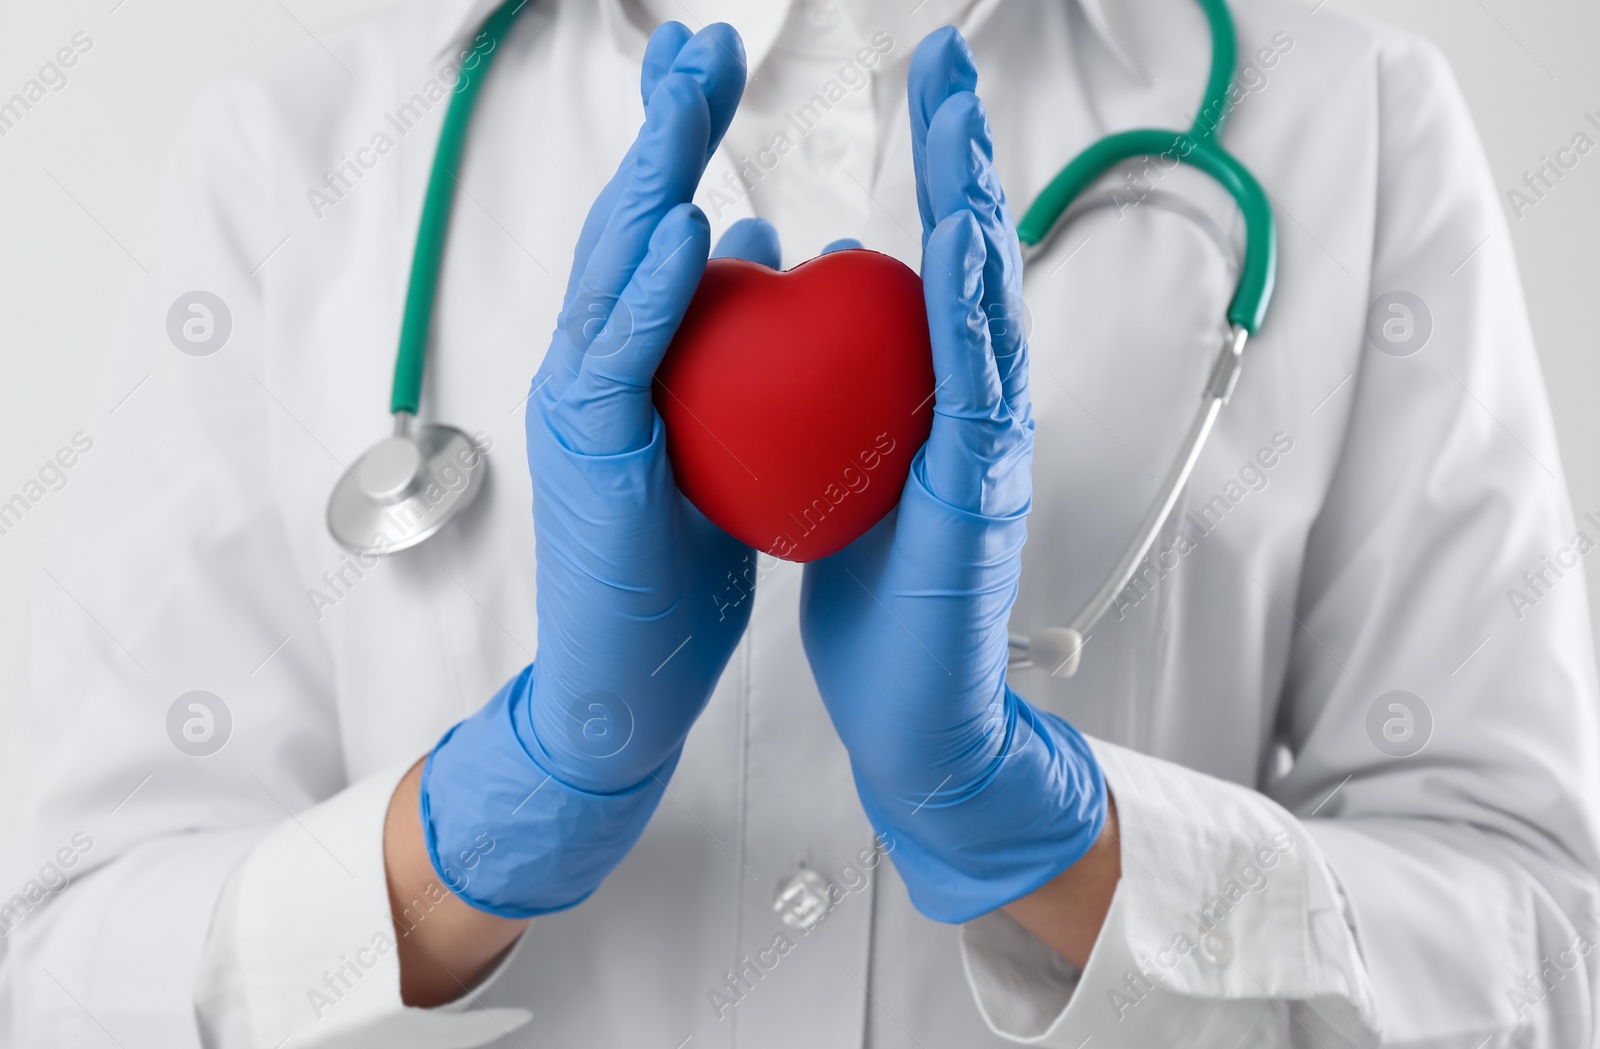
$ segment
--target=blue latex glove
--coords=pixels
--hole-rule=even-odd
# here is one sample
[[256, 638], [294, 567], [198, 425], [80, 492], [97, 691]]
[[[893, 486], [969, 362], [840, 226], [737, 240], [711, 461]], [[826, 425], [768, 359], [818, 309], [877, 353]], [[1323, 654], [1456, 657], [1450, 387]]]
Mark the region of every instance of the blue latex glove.
[[1017, 589], [1031, 495], [1032, 416], [1029, 397], [1026, 340], [1020, 320], [1021, 260], [1014, 228], [992, 161], [992, 147], [970, 52], [957, 32], [943, 28], [921, 43], [911, 63], [909, 89], [918, 198], [924, 227], [923, 275], [937, 386], [932, 434], [915, 459], [897, 511], [845, 549], [806, 568], [800, 618], [806, 651], [830, 715], [851, 756], [859, 797], [875, 829], [896, 844], [891, 854], [920, 912], [947, 923], [969, 920], [1038, 889], [1080, 858], [1101, 833], [1106, 813], [1104, 779], [1083, 737], [1064, 720], [1033, 708], [1006, 685], [1007, 623]]
[[[579, 238], [563, 310], [528, 402], [526, 425], [537, 555], [537, 659], [475, 715], [449, 730], [429, 758], [422, 779], [421, 814], [431, 860], [449, 888], [478, 909], [514, 918], [567, 908], [587, 897], [633, 845], [660, 799], [692, 723], [703, 708], [749, 618], [750, 602], [731, 608], [716, 599], [732, 575], [754, 577], [752, 552], [706, 520], [675, 488], [665, 450], [663, 425], [651, 402], [651, 380], [700, 279], [710, 248], [706, 217], [689, 201], [741, 95], [745, 77], [741, 42], [731, 27], [716, 24], [696, 34], [670, 22], [652, 36], [643, 68], [646, 123], [617, 173], [595, 202]], [[729, 232], [726, 251], [776, 266], [776, 237], [770, 226], [746, 223]]]

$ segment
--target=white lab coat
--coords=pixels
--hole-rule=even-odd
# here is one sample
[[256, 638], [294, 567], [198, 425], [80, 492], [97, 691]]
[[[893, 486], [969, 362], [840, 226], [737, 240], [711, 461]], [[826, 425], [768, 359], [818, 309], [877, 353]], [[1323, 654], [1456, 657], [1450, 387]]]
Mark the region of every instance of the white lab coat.
[[[919, 917], [889, 863], [862, 871], [871, 836], [797, 640], [798, 566], [776, 565], [760, 579], [752, 621], [646, 834], [589, 902], [540, 920], [491, 978], [453, 1006], [428, 1012], [400, 1006], [380, 847], [383, 812], [400, 773], [535, 655], [534, 556], [520, 406], [553, 325], [580, 219], [638, 127], [639, 10], [621, 0], [536, 0], [501, 47], [463, 162], [422, 414], [483, 435], [491, 484], [471, 515], [419, 550], [355, 569], [324, 528], [324, 501], [341, 468], [388, 430], [388, 388], [413, 238], [441, 111], [390, 120], [472, 37], [484, 0], [418, 0], [204, 94], [187, 126], [168, 182], [165, 252], [129, 300], [91, 440], [72, 472], [73, 525], [48, 564], [27, 738], [40, 765], [7, 892], [81, 835], [70, 887], [6, 912], [4, 1007], [14, 1045], [195, 1046], [338, 1046], [833, 1047], [1429, 1045], [1575, 1047], [1592, 1039], [1597, 955], [1596, 685], [1581, 564], [1600, 527], [1570, 510], [1505, 224], [1466, 110], [1442, 58], [1423, 41], [1339, 13], [1268, 0], [1237, 7], [1246, 84], [1225, 141], [1272, 192], [1282, 262], [1273, 309], [1177, 513], [1136, 586], [1093, 634], [1077, 678], [1015, 672], [1014, 687], [1091, 734], [1120, 813], [1123, 881], [1087, 968], [1080, 974], [1001, 913], [952, 928]], [[686, 21], [734, 12], [759, 79], [698, 197], [718, 230], [757, 211], [775, 219], [791, 265], [841, 235], [918, 264], [904, 68], [919, 35], [954, 16], [976, 48], [1002, 176], [1018, 211], [1070, 156], [1106, 129], [1188, 125], [1207, 65], [1202, 16], [1190, 0], [1013, 0], [868, 7], [861, 32], [827, 0], [794, 6], [698, 2]], [[1115, 175], [1027, 273], [1037, 448], [1035, 504], [1014, 630], [1064, 624], [1094, 588], [1144, 511], [1192, 410], [1232, 287], [1242, 227], [1226, 196], [1183, 169], [1134, 188]], [[868, 90], [835, 90], [829, 114], [745, 190], [732, 174], [875, 28], [893, 40]], [[227, 344], [209, 356], [178, 352], [167, 328], [172, 302], [198, 288], [221, 296], [232, 319]], [[220, 697], [232, 720], [221, 751], [193, 757], [169, 738], [169, 707], [194, 689]], [[803, 865], [845, 890], [827, 917], [803, 936], [774, 914], [774, 894]], [[1398, 291], [1416, 296], [1407, 321], [1375, 300]], [[324, 187], [343, 155], [348, 189]]]

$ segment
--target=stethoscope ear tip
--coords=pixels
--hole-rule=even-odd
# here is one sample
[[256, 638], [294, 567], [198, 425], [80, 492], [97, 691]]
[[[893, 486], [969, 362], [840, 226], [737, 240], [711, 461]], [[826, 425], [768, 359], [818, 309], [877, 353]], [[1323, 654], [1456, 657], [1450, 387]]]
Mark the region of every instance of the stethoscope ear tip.
[[1054, 627], [1040, 630], [1029, 637], [1029, 655], [1035, 665], [1047, 669], [1052, 676], [1071, 677], [1076, 673], [1079, 665], [1084, 639], [1078, 631], [1072, 628]]
[[1045, 670], [1053, 677], [1072, 677], [1077, 671], [1085, 638], [1078, 630], [1068, 627], [1043, 628], [1030, 636], [1013, 636], [1009, 639], [1011, 668], [1037, 667]]

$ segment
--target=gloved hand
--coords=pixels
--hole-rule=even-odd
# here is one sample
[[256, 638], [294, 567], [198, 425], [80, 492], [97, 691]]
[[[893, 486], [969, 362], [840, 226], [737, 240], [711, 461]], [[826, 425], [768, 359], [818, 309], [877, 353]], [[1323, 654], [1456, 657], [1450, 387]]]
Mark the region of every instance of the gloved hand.
[[909, 90], [916, 183], [924, 230], [923, 276], [937, 385], [933, 430], [914, 463], [896, 511], [844, 550], [806, 567], [800, 620], [806, 651], [831, 718], [850, 754], [859, 796], [875, 829], [895, 843], [892, 855], [920, 912], [941, 922], [967, 921], [1038, 889], [1080, 858], [1099, 836], [1107, 813], [1104, 780], [1084, 739], [1067, 722], [1032, 707], [1005, 683], [1008, 617], [1015, 597], [1031, 499], [1032, 422], [1025, 336], [1020, 321], [1021, 259], [1012, 221], [992, 161], [992, 148], [971, 54], [958, 32], [943, 28], [922, 42], [911, 61]]
[[[710, 247], [707, 220], [689, 200], [742, 95], [745, 73], [740, 39], [727, 25], [712, 25], [691, 37], [686, 27], [668, 22], [650, 40], [644, 65], [645, 126], [614, 177], [595, 202], [579, 238], [563, 309], [528, 402], [526, 425], [537, 557], [538, 646], [535, 661], [476, 714], [451, 729], [429, 757], [422, 776], [420, 812], [431, 861], [452, 892], [483, 911], [522, 918], [569, 907], [585, 899], [632, 846], [661, 797], [692, 723], [703, 708], [748, 620], [750, 605], [715, 600], [732, 575], [754, 577], [752, 552], [706, 520], [675, 488], [666, 454], [663, 425], [651, 402], [651, 379], [696, 288]], [[776, 238], [769, 225], [739, 225], [725, 238], [730, 251], [776, 266]]]

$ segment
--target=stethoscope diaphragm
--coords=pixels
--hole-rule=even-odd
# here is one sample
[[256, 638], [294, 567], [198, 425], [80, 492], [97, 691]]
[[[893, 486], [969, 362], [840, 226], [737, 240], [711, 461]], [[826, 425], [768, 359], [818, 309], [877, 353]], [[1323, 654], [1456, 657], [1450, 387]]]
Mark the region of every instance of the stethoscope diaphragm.
[[472, 503], [483, 486], [487, 466], [485, 455], [465, 432], [440, 424], [424, 425], [409, 433], [409, 417], [397, 412], [396, 432], [367, 450], [336, 483], [326, 511], [328, 527], [335, 540], [351, 552], [381, 555], [413, 547], [434, 535]]

